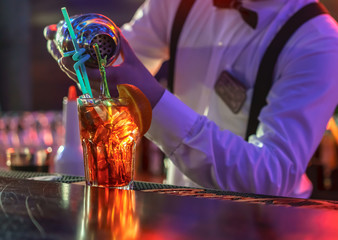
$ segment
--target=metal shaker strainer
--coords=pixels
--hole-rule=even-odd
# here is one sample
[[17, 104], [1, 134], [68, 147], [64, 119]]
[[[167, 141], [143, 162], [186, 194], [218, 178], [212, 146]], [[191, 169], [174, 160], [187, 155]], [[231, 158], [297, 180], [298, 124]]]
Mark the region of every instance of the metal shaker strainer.
[[[90, 54], [90, 58], [85, 64], [90, 67], [94, 67], [98, 66], [96, 54], [93, 46], [96, 42], [98, 44], [102, 58], [107, 57], [107, 66], [112, 65], [117, 58], [119, 54], [120, 48], [119, 31], [117, 27], [114, 22], [105, 16], [100, 14], [90, 13], [89, 14], [85, 14], [73, 16], [70, 19], [73, 27], [77, 42], [80, 48], [86, 49], [86, 53]], [[57, 30], [55, 38], [56, 43], [59, 49], [62, 53], [75, 50], [74, 49], [71, 38], [69, 32], [67, 28], [67, 24], [62, 20], [57, 25]]]

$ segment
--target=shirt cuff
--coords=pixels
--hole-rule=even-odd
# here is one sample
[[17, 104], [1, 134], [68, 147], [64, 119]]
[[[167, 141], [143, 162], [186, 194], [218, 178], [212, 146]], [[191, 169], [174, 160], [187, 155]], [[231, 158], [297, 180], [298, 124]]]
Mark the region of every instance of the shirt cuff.
[[183, 140], [188, 134], [199, 116], [198, 114], [186, 105], [170, 92], [166, 90], [162, 97], [153, 110], [152, 115], [152, 122], [150, 128], [145, 136], [150, 140], [154, 142], [168, 157], [176, 150]]

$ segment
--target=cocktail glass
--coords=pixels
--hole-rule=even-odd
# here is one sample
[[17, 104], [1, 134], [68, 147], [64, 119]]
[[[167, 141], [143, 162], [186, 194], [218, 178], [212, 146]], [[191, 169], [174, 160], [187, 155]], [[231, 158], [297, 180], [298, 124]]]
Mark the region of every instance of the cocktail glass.
[[80, 136], [83, 148], [85, 171], [85, 177], [87, 185], [112, 188], [116, 188], [131, 189], [133, 183], [135, 159], [136, 143], [139, 137], [139, 130], [131, 114], [128, 105], [128, 99], [117, 99], [111, 98], [107, 99], [81, 98], [78, 98], [78, 108], [80, 132]]

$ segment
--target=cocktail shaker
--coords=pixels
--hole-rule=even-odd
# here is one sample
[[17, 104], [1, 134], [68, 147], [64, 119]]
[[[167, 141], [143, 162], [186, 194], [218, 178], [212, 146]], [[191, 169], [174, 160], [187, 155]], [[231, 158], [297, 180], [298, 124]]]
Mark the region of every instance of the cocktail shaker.
[[[114, 22], [104, 15], [93, 13], [88, 14], [83, 14], [70, 17], [70, 20], [73, 27], [77, 42], [80, 48], [86, 49], [86, 53], [90, 54], [90, 59], [85, 64], [90, 67], [94, 67], [98, 66], [96, 54], [93, 45], [97, 42], [102, 58], [107, 57], [107, 62], [106, 66], [112, 65], [118, 57], [120, 50], [120, 46], [119, 31]], [[74, 50], [72, 42], [67, 26], [66, 22], [62, 20], [57, 25], [57, 30], [55, 38], [56, 44], [62, 54]]]

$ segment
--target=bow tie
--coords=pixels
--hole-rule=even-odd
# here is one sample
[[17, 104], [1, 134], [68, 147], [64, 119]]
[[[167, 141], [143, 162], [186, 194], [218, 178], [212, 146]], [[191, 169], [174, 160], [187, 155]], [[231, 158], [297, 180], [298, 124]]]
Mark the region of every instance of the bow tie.
[[246, 8], [242, 7], [242, 4], [240, 0], [213, 0], [213, 5], [219, 8], [230, 8], [237, 9], [241, 15], [244, 21], [253, 28], [255, 29], [257, 25], [258, 20], [258, 16], [256, 12], [253, 11]]

